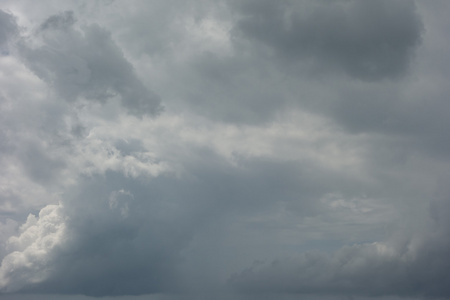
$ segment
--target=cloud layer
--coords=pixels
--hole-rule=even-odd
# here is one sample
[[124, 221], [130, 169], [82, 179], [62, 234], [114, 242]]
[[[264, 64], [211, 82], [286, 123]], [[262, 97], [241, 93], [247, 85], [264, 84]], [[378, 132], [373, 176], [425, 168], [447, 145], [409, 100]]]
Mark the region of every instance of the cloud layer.
[[124, 299], [290, 299], [308, 296], [312, 299], [377, 298], [445, 299], [449, 297], [449, 198], [448, 88], [447, 29], [446, 2], [383, 1], [251, 1], [44, 1], [40, 6], [31, 1], [5, 1], [0, 14], [0, 275], [1, 296], [19, 300], [46, 295], [63, 299], [88, 299], [92, 297], [120, 297]]

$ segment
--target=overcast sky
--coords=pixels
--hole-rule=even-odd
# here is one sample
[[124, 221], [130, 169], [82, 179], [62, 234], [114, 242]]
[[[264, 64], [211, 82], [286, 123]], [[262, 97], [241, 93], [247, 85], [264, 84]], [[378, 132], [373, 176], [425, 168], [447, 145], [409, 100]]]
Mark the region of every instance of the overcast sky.
[[140, 299], [163, 300], [207, 299], [230, 300], [280, 300], [450, 299], [450, 38], [449, 1], [355, 0], [236, 0], [68, 1], [0, 0], [0, 298], [7, 300], [35, 300]]

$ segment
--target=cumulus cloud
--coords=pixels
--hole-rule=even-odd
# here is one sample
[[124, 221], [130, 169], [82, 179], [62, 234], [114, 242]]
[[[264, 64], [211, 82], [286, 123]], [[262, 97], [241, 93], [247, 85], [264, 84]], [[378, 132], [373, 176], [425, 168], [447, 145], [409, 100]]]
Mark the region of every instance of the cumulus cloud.
[[33, 215], [29, 215], [26, 222], [20, 228], [20, 235], [9, 238], [7, 247], [10, 253], [3, 258], [0, 270], [0, 285], [2, 290], [8, 292], [13, 292], [21, 289], [30, 284], [32, 285], [40, 282], [46, 279], [51, 273], [52, 266], [48, 263], [51, 256], [56, 247], [62, 243], [65, 233], [65, 225], [63, 217], [61, 215], [61, 205], [49, 205], [41, 210], [38, 217]]
[[[317, 214], [319, 208], [313, 200], [321, 194], [322, 184], [312, 184], [303, 168], [308, 169], [308, 173], [323, 179], [324, 183], [334, 180], [334, 175], [328, 174], [313, 164], [300, 165], [291, 159], [279, 161], [275, 156], [270, 159], [272, 143], [242, 146], [240, 140], [253, 136], [256, 142], [269, 131], [252, 128], [241, 138], [241, 132], [235, 130], [225, 142], [216, 136], [217, 150], [207, 149], [191, 144], [202, 144], [211, 140], [198, 141], [208, 132], [197, 131], [191, 126], [188, 131], [171, 139], [172, 147], [179, 150], [167, 156], [167, 160], [185, 160], [181, 174], [166, 172], [158, 173], [153, 177], [144, 172], [128, 175], [126, 166], [120, 165], [102, 169], [101, 162], [107, 158], [98, 157], [98, 166], [95, 171], [76, 178], [76, 184], [65, 187], [61, 205], [57, 209], [59, 220], [64, 226], [64, 239], [55, 246], [40, 251], [45, 258], [45, 268], [34, 261], [24, 264], [17, 262], [16, 273], [5, 273], [5, 289], [13, 285], [6, 282], [16, 281], [13, 274], [20, 274], [28, 269], [47, 270], [39, 276], [39, 282], [26, 278], [20, 281], [14, 290], [34, 292], [81, 293], [94, 296], [150, 293], [188, 289], [202, 279], [216, 276], [202, 274], [207, 266], [203, 265], [190, 266], [186, 261], [189, 257], [200, 255], [200, 259], [211, 259], [209, 251], [198, 249], [198, 241], [191, 245], [195, 236], [218, 245], [226, 242], [228, 233], [223, 237], [214, 232], [203, 232], [205, 228], [211, 227], [224, 232], [234, 231], [238, 228], [229, 228], [230, 220], [239, 227], [260, 223], [260, 218], [279, 206], [288, 206], [300, 216]], [[244, 154], [257, 150], [261, 146], [268, 149], [259, 154], [266, 158], [246, 159], [233, 155], [233, 149]], [[195, 273], [199, 277], [193, 281], [178, 276], [187, 272]], [[130, 154], [145, 147], [148, 141], [144, 141], [128, 150]], [[16, 240], [28, 233], [32, 241], [40, 239], [29, 232], [19, 234]], [[111, 134], [117, 132], [107, 125], [102, 129]], [[191, 151], [187, 154], [181, 145], [190, 145]], [[343, 179], [341, 185], [350, 184], [351, 178]], [[26, 250], [20, 249], [13, 255], [21, 255]], [[217, 268], [222, 268], [214, 260], [210, 263]], [[247, 219], [250, 214], [254, 220], [249, 225]], [[286, 134], [286, 138], [295, 133], [293, 129]], [[179, 124], [184, 129], [190, 124]], [[216, 130], [210, 130], [212, 139]], [[235, 268], [240, 262], [230, 264]], [[125, 125], [115, 124], [119, 129]], [[108, 139], [99, 134], [98, 138]], [[258, 210], [254, 212], [254, 206], [258, 206]]]
[[[126, 180], [133, 186], [131, 181], [114, 173], [103, 179], [86, 179], [86, 184], [81, 187], [84, 191], [61, 205], [50, 205], [42, 209], [37, 217], [30, 215], [17, 236], [9, 239], [7, 248], [11, 251], [2, 261], [2, 291], [11, 292], [19, 290], [33, 292], [72, 293], [98, 296], [151, 293], [177, 289], [176, 276], [172, 270], [179, 262], [180, 247], [186, 242], [185, 232], [189, 232], [188, 220], [182, 221], [176, 219], [176, 209], [160, 207], [163, 203], [161, 199], [146, 199], [152, 194], [145, 191], [146, 187], [140, 185], [140, 193], [134, 185], [135, 196], [122, 189], [114, 191], [114, 185], [120, 183], [123, 187]], [[158, 213], [165, 216], [158, 217]]]

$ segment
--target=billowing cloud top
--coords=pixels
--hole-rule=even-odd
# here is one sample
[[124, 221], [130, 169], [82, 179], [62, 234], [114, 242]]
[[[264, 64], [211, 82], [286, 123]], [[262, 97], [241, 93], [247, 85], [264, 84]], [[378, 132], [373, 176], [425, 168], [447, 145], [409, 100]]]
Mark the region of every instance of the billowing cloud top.
[[450, 241], [450, 192], [448, 188], [450, 148], [447, 131], [450, 126], [447, 77], [450, 72], [447, 32], [449, 3], [442, 1], [255, 1], [39, 1], [4, 1], [0, 15], [0, 291], [5, 299], [120, 297], [115, 299], [352, 299], [380, 298], [449, 299]]

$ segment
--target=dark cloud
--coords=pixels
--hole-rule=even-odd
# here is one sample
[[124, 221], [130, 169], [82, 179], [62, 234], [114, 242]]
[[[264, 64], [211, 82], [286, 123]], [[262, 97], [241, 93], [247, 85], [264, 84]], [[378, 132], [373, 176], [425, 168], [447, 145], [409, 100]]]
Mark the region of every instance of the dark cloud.
[[9, 39], [15, 36], [18, 36], [19, 30], [19, 29], [14, 16], [2, 10], [0, 10], [0, 47], [1, 55], [7, 55], [9, 52], [8, 47], [8, 43]]
[[380, 243], [357, 245], [343, 248], [332, 256], [315, 252], [307, 253], [299, 258], [278, 260], [268, 264], [257, 264], [231, 277], [229, 283], [235, 288], [243, 292], [260, 294], [275, 293], [317, 294], [334, 295], [405, 296], [443, 298], [448, 298], [450, 291], [447, 283], [449, 279], [447, 270], [450, 266], [450, 261], [446, 252], [449, 245], [444, 236], [432, 234], [430, 238], [424, 238], [420, 241], [407, 239], [400, 245], [380, 244]]
[[[190, 284], [199, 284], [198, 280], [206, 280], [205, 275], [199, 274], [210, 267], [202, 265], [187, 267], [183, 263], [192, 256], [202, 255], [203, 259], [212, 254], [205, 249], [198, 249], [199, 253], [184, 254], [196, 236], [202, 237], [210, 246], [227, 244], [216, 256], [228, 257], [226, 250], [239, 246], [227, 236], [237, 227], [248, 230], [260, 222], [248, 222], [248, 218], [259, 218], [285, 206], [298, 217], [315, 216], [321, 211], [320, 203], [315, 200], [330, 190], [324, 187], [334, 181], [336, 185], [345, 186], [347, 181], [309, 164], [302, 166], [294, 162], [279, 162], [242, 160], [237, 167], [231, 165], [208, 149], [199, 149], [193, 153], [199, 157], [186, 164], [186, 175], [180, 178], [170, 175], [151, 178], [142, 176], [138, 178], [128, 177], [120, 172], [107, 171], [104, 175], [89, 176], [79, 180], [76, 186], [66, 189], [63, 201], [58, 205], [50, 205], [41, 210], [38, 217], [30, 216], [18, 237], [10, 243], [18, 248], [4, 259], [2, 278], [12, 283], [4, 288], [10, 292], [81, 294], [94, 296], [117, 295], [134, 295], [191, 290]], [[193, 282], [179, 275], [189, 271], [199, 277]], [[276, 237], [277, 231], [269, 225], [266, 230], [272, 237]], [[202, 233], [204, 228], [216, 228], [212, 233]], [[213, 259], [210, 264], [220, 267]], [[258, 241], [257, 236], [249, 240]], [[216, 235], [223, 231], [224, 236]], [[282, 222], [274, 226], [283, 226]], [[35, 237], [28, 241], [30, 235]]]
[[447, 238], [449, 229], [447, 222], [450, 211], [449, 207], [448, 188], [443, 186], [441, 182], [438, 192], [430, 202], [429, 211], [432, 221], [432, 226], [425, 232], [417, 232], [409, 233], [405, 230], [396, 233], [384, 243], [369, 243], [343, 247], [331, 255], [323, 252], [307, 252], [300, 256], [277, 260], [267, 263], [259, 261], [248, 268], [230, 277], [229, 284], [234, 288], [245, 293], [258, 295], [271, 293], [290, 294], [308, 294], [370, 296], [387, 296], [418, 297], [444, 299], [450, 295], [448, 284], [449, 276], [447, 271], [450, 266], [450, 260], [446, 252], [449, 246], [449, 242]]
[[[179, 252], [188, 239], [190, 230], [190, 225], [178, 220], [172, 212], [166, 212], [166, 219], [162, 220], [150, 215], [145, 215], [136, 211], [149, 209], [157, 210], [161, 200], [157, 199], [151, 199], [152, 194], [145, 195], [137, 195], [125, 190], [112, 190], [109, 186], [103, 191], [101, 187], [95, 186], [93, 191], [90, 187], [80, 196], [97, 203], [93, 205], [82, 205], [78, 207], [68, 206], [67, 234], [71, 239], [51, 254], [54, 271], [49, 278], [35, 287], [31, 287], [31, 291], [71, 294], [82, 294], [95, 296], [155, 293], [167, 291], [174, 291], [178, 288], [177, 277], [175, 270], [180, 261]], [[90, 212], [83, 216], [77, 213], [78, 208]]]
[[[30, 217], [20, 239], [34, 231], [40, 232], [31, 247], [25, 248], [22, 253], [12, 254], [4, 261], [3, 266], [10, 264], [14, 267], [7, 273], [9, 280], [13, 282], [7, 290], [19, 289], [25, 292], [76, 294], [81, 294], [97, 296], [153, 293], [176, 290], [178, 285], [174, 267], [180, 263], [179, 251], [188, 240], [191, 232], [190, 220], [177, 218], [176, 208], [166, 207], [161, 198], [151, 192], [153, 185], [149, 187], [134, 183], [124, 177], [111, 173], [104, 179], [90, 177], [82, 187], [82, 192], [73, 195], [72, 202], [67, 201], [62, 205], [49, 206], [41, 211], [37, 222]], [[22, 255], [29, 265], [22, 265], [13, 259]], [[21, 276], [23, 271], [28, 272], [27, 276]], [[133, 188], [133, 194], [127, 189]]]
[[242, 15], [234, 29], [236, 36], [258, 42], [263, 46], [267, 46], [275, 52], [277, 57], [289, 61], [304, 60], [312, 59], [318, 69], [338, 68], [352, 77], [364, 80], [379, 80], [385, 78], [392, 79], [404, 74], [408, 68], [413, 51], [419, 43], [422, 31], [422, 24], [415, 10], [414, 3], [410, 1], [372, 1], [368, 2], [354, 1], [323, 1], [298, 3], [285, 1], [275, 3], [271, 1], [246, 1], [235, 5], [235, 9]]
[[[405, 122], [389, 110], [396, 105], [397, 94], [402, 91], [392, 85], [391, 79], [405, 78], [416, 66], [414, 58], [422, 39], [424, 26], [413, 2], [401, 1], [376, 1], [369, 3], [354, 1], [305, 1], [301, 3], [285, 1], [257, 1], [235, 2], [231, 1], [217, 21], [211, 35], [217, 39], [213, 45], [219, 49], [203, 46], [194, 52], [186, 40], [191, 32], [181, 29], [175, 34], [172, 27], [169, 32], [178, 37], [171, 42], [178, 47], [168, 48], [164, 56], [155, 56], [150, 49], [146, 53], [156, 61], [163, 61], [167, 68], [161, 74], [169, 70], [174, 75], [167, 79], [171, 86], [176, 85], [177, 89], [163, 88], [168, 103], [179, 109], [193, 111], [206, 117], [232, 123], [259, 123], [270, 122], [277, 114], [298, 105], [319, 114], [328, 114], [348, 129], [354, 131], [372, 130], [383, 127], [384, 131], [395, 130]], [[196, 30], [205, 30], [210, 16], [218, 14], [212, 10], [198, 18], [192, 27]], [[180, 53], [173, 49], [186, 48], [180, 60]], [[381, 81], [388, 86], [376, 85]], [[352, 78], [341, 76], [344, 72]], [[148, 49], [142, 46], [141, 51]]]
[[95, 101], [104, 102], [109, 99], [118, 96], [123, 106], [131, 113], [139, 116], [158, 113], [161, 109], [159, 97], [153, 92], [146, 88], [134, 73], [133, 66], [127, 61], [119, 47], [115, 43], [108, 32], [97, 24], [89, 25], [80, 30], [74, 28], [75, 20], [74, 12], [68, 11], [61, 14], [49, 17], [40, 27], [38, 33], [40, 40], [37, 47], [25, 40], [20, 46], [20, 52], [27, 65], [42, 79], [50, 84], [56, 91], [59, 96], [68, 101], [74, 101], [81, 97]]
[[449, 201], [448, 120], [448, 53], [446, 2], [378, 1], [168, 1], [45, 1], [37, 5], [32, 1], [3, 0], [9, 13], [0, 12], [0, 46], [7, 50], [0, 60], [0, 249], [0, 291], [5, 298], [54, 297], [72, 299], [98, 297], [125, 299], [353, 299], [448, 298]]

